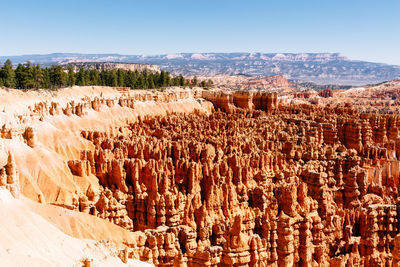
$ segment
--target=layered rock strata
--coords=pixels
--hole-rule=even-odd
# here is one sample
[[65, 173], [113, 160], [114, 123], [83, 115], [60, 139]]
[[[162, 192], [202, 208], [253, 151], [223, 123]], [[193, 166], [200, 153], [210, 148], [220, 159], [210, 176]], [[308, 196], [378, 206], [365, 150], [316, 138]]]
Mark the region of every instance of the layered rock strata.
[[276, 104], [272, 94], [249, 94], [239, 93], [210, 95], [208, 91], [206, 98], [214, 102], [216, 107], [224, 110], [210, 114], [172, 114], [168, 116], [145, 116], [135, 123], [128, 125], [116, 135], [109, 135], [103, 132], [82, 132], [82, 136], [95, 145], [94, 150], [81, 152], [81, 158], [69, 163], [71, 170], [78, 176], [93, 174], [98, 178], [102, 187], [99, 194], [89, 191], [76, 208], [108, 220], [130, 230], [145, 232], [147, 239], [141, 259], [162, 266], [351, 266], [391, 265], [395, 237], [398, 232], [397, 188], [399, 184], [397, 149], [398, 143], [396, 132], [398, 125], [396, 116], [362, 114], [351, 108], [340, 109], [309, 106], [290, 106]]
[[[398, 202], [400, 141], [399, 132], [400, 122], [397, 114], [364, 113], [350, 105], [327, 106], [288, 103], [279, 100], [276, 93], [266, 92], [188, 91], [159, 93], [103, 92], [63, 102], [43, 101], [30, 106], [28, 116], [16, 117], [17, 124], [5, 123], [1, 132], [3, 145], [11, 152], [4, 156], [2, 185], [10, 189], [18, 187], [17, 178], [19, 172], [21, 192], [32, 199], [53, 204], [97, 217], [136, 233], [135, 239], [124, 242], [123, 259], [134, 258], [152, 263], [157, 266], [388, 266], [398, 262]], [[41, 132], [41, 126], [52, 125], [46, 129], [51, 133]]]

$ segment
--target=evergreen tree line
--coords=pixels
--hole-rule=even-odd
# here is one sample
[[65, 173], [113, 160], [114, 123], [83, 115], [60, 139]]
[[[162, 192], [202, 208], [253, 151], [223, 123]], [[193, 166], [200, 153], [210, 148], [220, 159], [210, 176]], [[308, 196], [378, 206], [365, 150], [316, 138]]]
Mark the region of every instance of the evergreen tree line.
[[169, 72], [163, 71], [159, 72], [137, 71], [124, 70], [120, 69], [104, 70], [99, 71], [95, 69], [90, 70], [86, 69], [81, 69], [75, 73], [73, 66], [68, 66], [65, 70], [62, 66], [54, 65], [49, 68], [41, 68], [40, 65], [31, 64], [29, 61], [25, 64], [19, 64], [15, 70], [10, 60], [7, 60], [0, 69], [0, 86], [9, 88], [28, 89], [57, 89], [57, 88], [77, 85], [82, 86], [92, 85], [118, 87], [129, 87], [133, 89], [151, 89], [172, 86], [199, 86], [208, 87], [212, 85], [212, 80], [198, 82], [196, 77], [188, 82], [182, 75], [172, 77]]

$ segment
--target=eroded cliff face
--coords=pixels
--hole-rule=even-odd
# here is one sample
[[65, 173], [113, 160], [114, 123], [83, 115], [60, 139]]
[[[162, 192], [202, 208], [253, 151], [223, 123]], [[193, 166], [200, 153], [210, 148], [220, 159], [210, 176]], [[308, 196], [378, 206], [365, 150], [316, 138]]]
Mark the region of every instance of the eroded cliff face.
[[0, 161], [5, 165], [8, 153], [12, 154], [15, 159], [20, 179], [21, 190], [24, 195], [34, 200], [67, 206], [71, 206], [83, 189], [90, 185], [94, 188], [98, 188], [98, 179], [94, 176], [83, 179], [76, 178], [71, 172], [67, 164], [68, 160], [79, 158], [80, 151], [84, 149], [94, 149], [93, 145], [80, 135], [83, 130], [99, 130], [109, 133], [118, 132], [120, 127], [136, 121], [139, 115], [154, 114], [168, 114], [174, 112], [191, 112], [196, 109], [207, 113], [212, 107], [212, 103], [201, 103], [194, 99], [195, 92], [180, 90], [172, 92], [161, 93], [140, 91], [131, 92], [126, 90], [120, 90], [104, 87], [75, 87], [61, 90], [57, 92], [23, 92], [16, 90], [2, 90], [0, 96], [0, 109], [4, 112], [0, 113], [2, 127], [0, 131]]
[[[3, 137], [10, 142], [23, 142], [24, 152], [10, 150], [19, 174], [22, 193], [36, 200], [50, 203], [95, 216], [136, 233], [134, 241], [126, 241], [123, 257], [140, 259], [161, 266], [387, 266], [398, 262], [399, 238], [394, 239], [398, 232], [398, 202], [400, 142], [399, 133], [400, 121], [398, 115], [362, 113], [350, 106], [323, 106], [304, 104], [285, 104], [278, 100], [276, 93], [260, 92], [244, 92], [186, 91], [157, 94], [118, 92], [114, 90], [106, 97], [106, 91], [60, 105], [44, 102], [32, 108], [31, 116], [39, 122], [21, 124], [30, 126], [18, 131], [3, 126]], [[54, 126], [53, 132], [39, 133], [42, 122]]]
[[[24, 224], [18, 224], [8, 230], [4, 240], [0, 239], [0, 247], [13, 250], [13, 254], [2, 255], [0, 263], [4, 264], [15, 261], [14, 253], [28, 256], [21, 258], [19, 262], [25, 265], [29, 255], [34, 255], [33, 267], [38, 262], [47, 263], [60, 261], [57, 265], [70, 266], [69, 261], [60, 262], [62, 257], [71, 257], [72, 262], [87, 252], [87, 263], [102, 264], [113, 261], [118, 265], [109, 255], [119, 256], [124, 262], [131, 264], [126, 248], [130, 246], [129, 257], [136, 259], [140, 258], [146, 238], [143, 232], [131, 232], [98, 217], [79, 212], [76, 206], [88, 192], [103, 192], [104, 188], [100, 185], [98, 177], [93, 175], [77, 176], [70, 161], [79, 157], [82, 150], [92, 150], [95, 146], [81, 135], [82, 131], [100, 131], [109, 134], [117, 133], [125, 126], [136, 121], [142, 115], [166, 115], [172, 113], [200, 112], [209, 113], [213, 107], [211, 103], [195, 99], [198, 93], [194, 90], [168, 89], [162, 93], [155, 91], [130, 91], [123, 88], [91, 87], [74, 87], [59, 90], [55, 92], [41, 91], [0, 90], [0, 122], [2, 126], [0, 132], [0, 191], [8, 190], [19, 199], [6, 205], [0, 205], [1, 212], [13, 209], [13, 217], [9, 220], [16, 220], [18, 212], [24, 213], [19, 218], [32, 216], [43, 219], [35, 220], [35, 233], [27, 233]], [[45, 260], [40, 252], [40, 240], [35, 235], [47, 235], [46, 226], [49, 222], [59, 230], [49, 232], [44, 246], [59, 246], [58, 251], [66, 251], [61, 255], [54, 255]], [[83, 242], [75, 242], [77, 247], [86, 244], [87, 248], [82, 253], [71, 255], [72, 250], [63, 250], [64, 234], [83, 240]], [[20, 235], [32, 238], [32, 245], [28, 248], [22, 239], [13, 240], [13, 244], [21, 243], [16, 249], [5, 241]], [[94, 253], [105, 241], [108, 252]], [[32, 205], [25, 197], [43, 204]], [[96, 243], [92, 244], [86, 239], [93, 239]], [[0, 204], [4, 200], [0, 194]], [[137, 263], [133, 266], [143, 266]]]
[[398, 117], [393, 115], [370, 115], [362, 114], [351, 108], [336, 109], [311, 106], [279, 106], [275, 93], [244, 93], [204, 92], [203, 97], [211, 101], [223, 111], [209, 115], [198, 113], [184, 115], [175, 113], [168, 116], [146, 116], [115, 135], [98, 132], [81, 132], [83, 136], [94, 145], [95, 149], [82, 151], [80, 158], [69, 163], [71, 170], [82, 177], [91, 173], [97, 177], [104, 189], [97, 195], [89, 191], [76, 208], [108, 220], [129, 230], [146, 232], [147, 239], [141, 259], [162, 266], [182, 265], [195, 266], [213, 265], [226, 266], [256, 266], [267, 265], [290, 266], [326, 266], [392, 264], [393, 239], [397, 233], [397, 203], [399, 179], [398, 144]]

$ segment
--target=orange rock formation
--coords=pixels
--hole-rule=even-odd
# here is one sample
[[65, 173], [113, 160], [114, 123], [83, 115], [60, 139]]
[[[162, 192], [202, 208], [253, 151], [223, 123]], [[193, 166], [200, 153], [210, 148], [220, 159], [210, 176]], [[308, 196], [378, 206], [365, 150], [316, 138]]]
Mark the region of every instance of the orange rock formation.
[[399, 163], [397, 159], [398, 125], [396, 116], [370, 115], [362, 114], [351, 108], [339, 109], [306, 106], [278, 106], [276, 94], [239, 92], [229, 94], [222, 92], [204, 92], [203, 97], [211, 101], [223, 111], [211, 115], [195, 114], [145, 117], [125, 129], [124, 133], [111, 136], [100, 132], [83, 132], [82, 135], [95, 145], [95, 151], [83, 151], [78, 166], [89, 166], [104, 188], [98, 197], [89, 196], [84, 199], [84, 211], [108, 220], [130, 230], [146, 231], [147, 239], [145, 253], [141, 259], [162, 266], [182, 265], [195, 266], [213, 265], [226, 266], [258, 266], [267, 265], [290, 266], [353, 265], [372, 266], [376, 264], [387, 265], [392, 264], [391, 253], [397, 229], [397, 201], [399, 181]]
[[238, 75], [234, 76], [224, 75], [219, 75], [215, 76], [199, 76], [198, 79], [203, 80], [212, 80], [214, 85], [219, 88], [226, 90], [265, 90], [277, 92], [279, 95], [283, 95], [295, 92], [299, 91], [298, 90], [293, 83], [289, 82], [285, 77], [281, 75], [266, 76], [254, 76]]
[[[37, 124], [20, 122], [20, 128], [3, 126], [2, 137], [11, 140], [22, 140], [18, 151], [8, 144], [10, 154], [4, 168], [1, 184], [18, 191], [19, 185], [23, 194], [35, 200], [54, 204], [110, 222], [134, 233], [134, 237], [124, 242], [123, 258], [135, 258], [160, 266], [390, 266], [399, 262], [398, 216], [400, 137], [400, 120], [397, 114], [365, 113], [351, 105], [316, 105], [285, 102], [278, 99], [277, 93], [265, 92], [186, 91], [165, 93], [140, 93], [132, 95], [128, 92], [117, 93], [104, 91], [102, 95], [96, 94], [60, 105], [55, 102], [36, 103], [30, 114], [39, 118]], [[51, 124], [55, 129], [44, 135], [36, 125]], [[50, 138], [61, 138], [67, 145], [54, 140]], [[52, 173], [60, 174], [59, 178], [49, 177]], [[65, 139], [56, 134], [62, 129]], [[20, 185], [14, 181], [19, 172]]]

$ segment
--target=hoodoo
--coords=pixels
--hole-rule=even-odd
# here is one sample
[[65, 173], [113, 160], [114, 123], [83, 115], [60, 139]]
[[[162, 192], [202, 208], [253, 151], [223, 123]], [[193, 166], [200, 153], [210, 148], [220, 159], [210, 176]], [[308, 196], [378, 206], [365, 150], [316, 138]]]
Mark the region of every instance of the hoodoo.
[[90, 240], [88, 256], [75, 257], [77, 261], [95, 261], [99, 258], [93, 251], [100, 246], [110, 253], [105, 259], [130, 262], [134, 259], [160, 266], [359, 266], [391, 265], [398, 263], [398, 195], [400, 162], [399, 119], [395, 114], [372, 112], [367, 113], [357, 106], [327, 103], [339, 95], [323, 93], [320, 104], [279, 97], [276, 92], [256, 91], [226, 91], [172, 88], [165, 91], [129, 91], [106, 87], [71, 87], [52, 93], [33, 91], [1, 90], [2, 100], [19, 97], [20, 102], [3, 101], [1, 151], [0, 184], [3, 190], [11, 191], [17, 208], [28, 210], [41, 218], [43, 225], [50, 224], [58, 233], [80, 241], [84, 238]]

